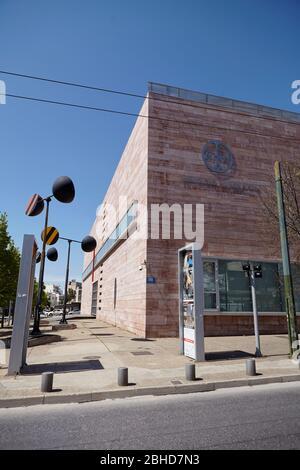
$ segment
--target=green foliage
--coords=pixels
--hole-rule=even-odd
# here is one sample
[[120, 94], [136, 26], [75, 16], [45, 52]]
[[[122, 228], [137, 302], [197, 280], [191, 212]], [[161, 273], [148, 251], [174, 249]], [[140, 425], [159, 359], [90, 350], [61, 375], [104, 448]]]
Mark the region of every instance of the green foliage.
[[8, 220], [6, 212], [0, 214], [0, 307], [7, 307], [10, 300], [15, 300], [17, 287], [19, 267], [20, 265], [20, 253], [8, 232]]
[[69, 288], [68, 290], [67, 301], [68, 303], [75, 299], [76, 295], [76, 292], [74, 290]]
[[[35, 307], [37, 302], [38, 287], [38, 283], [35, 279], [34, 281], [33, 300], [32, 305], [33, 311]], [[43, 288], [41, 307], [41, 309], [44, 309], [49, 306], [49, 302], [47, 294], [45, 290]]]

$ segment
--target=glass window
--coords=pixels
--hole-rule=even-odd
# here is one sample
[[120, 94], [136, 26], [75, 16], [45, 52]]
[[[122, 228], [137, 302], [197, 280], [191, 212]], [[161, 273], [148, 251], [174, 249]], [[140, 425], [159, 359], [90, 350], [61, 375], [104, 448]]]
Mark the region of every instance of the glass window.
[[98, 281], [97, 281], [93, 283], [92, 288], [92, 296], [91, 313], [92, 315], [96, 315], [97, 311], [97, 301], [98, 285]]
[[257, 308], [259, 312], [280, 312], [284, 310], [283, 305], [283, 299], [281, 289], [280, 277], [277, 263], [260, 263], [258, 262], [254, 264], [260, 264], [262, 268], [262, 278], [256, 278], [255, 280], [256, 294]]
[[[100, 262], [108, 252], [116, 243], [118, 240], [124, 233], [129, 226], [132, 221], [136, 218], [137, 214], [137, 201], [134, 201], [131, 206], [111, 234], [105, 241], [98, 251], [95, 257], [94, 264], [95, 269]], [[82, 275], [83, 281], [91, 274], [93, 267], [93, 262], [91, 262], [86, 268]]]
[[204, 279], [203, 277], [204, 287], [204, 299], [205, 309], [216, 309], [217, 307], [216, 281], [216, 265], [215, 261], [203, 261], [203, 271]]
[[[251, 289], [247, 273], [243, 269], [243, 264], [250, 262], [248, 261], [219, 260], [215, 261], [205, 260], [203, 264], [204, 272], [204, 293], [205, 309], [216, 309], [227, 312], [252, 312], [252, 302]], [[253, 261], [253, 264], [261, 265], [262, 271], [262, 278], [255, 278], [257, 308], [259, 313], [270, 312], [285, 312], [284, 288], [282, 268], [281, 264], [269, 262], [261, 262]], [[292, 270], [296, 310], [300, 312], [300, 264], [292, 264]]]
[[252, 307], [251, 294], [249, 284], [249, 280], [246, 272], [244, 272], [242, 267], [244, 262], [240, 261], [231, 261], [219, 260], [219, 282], [220, 304], [220, 311], [237, 312], [252, 312]]

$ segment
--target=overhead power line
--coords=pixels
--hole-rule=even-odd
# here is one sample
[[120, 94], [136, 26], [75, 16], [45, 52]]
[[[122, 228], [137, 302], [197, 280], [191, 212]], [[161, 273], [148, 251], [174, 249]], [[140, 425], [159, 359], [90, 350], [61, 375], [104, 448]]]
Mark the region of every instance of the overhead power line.
[[75, 87], [86, 89], [103, 92], [108, 93], [121, 95], [143, 99], [147, 99], [147, 96], [137, 94], [128, 92], [123, 92], [119, 90], [115, 90], [111, 89], [92, 86], [74, 82], [64, 81], [52, 79], [36, 76], [17, 73], [0, 70], [0, 73], [8, 75], [17, 77], [30, 79], [57, 84]]
[[[190, 121], [183, 121], [160, 117], [158, 116], [150, 116], [141, 114], [106, 108], [97, 107], [66, 102], [39, 98], [6, 93], [5, 96], [17, 99], [56, 105], [75, 108], [80, 109], [102, 112], [127, 116], [144, 118], [161, 122], [166, 122], [175, 124], [179, 124], [187, 126], [195, 126], [199, 128], [204, 128], [215, 129], [228, 132], [228, 131], [235, 132], [262, 137], [267, 137], [275, 139], [285, 140], [291, 137], [287, 136], [277, 136], [270, 134], [265, 134], [257, 132], [253, 132], [235, 128], [218, 126], [215, 124], [210, 124], [198, 123]], [[293, 142], [300, 142], [300, 139], [293, 138]]]
[[[111, 94], [119, 95], [124, 96], [165, 103], [170, 104], [182, 105], [187, 106], [193, 108], [200, 108], [211, 109], [211, 106], [207, 106], [206, 103], [192, 103], [190, 102], [188, 103], [178, 97], [177, 101], [170, 99], [166, 99], [129, 92], [107, 88], [94, 86], [80, 83], [76, 82], [65, 81], [53, 79], [45, 77], [38, 76], [19, 73], [15, 72], [11, 72], [6, 70], [0, 70], [0, 74], [3, 74], [16, 77], [23, 78], [55, 84], [68, 86], [80, 88], [95, 91]], [[264, 119], [273, 120], [279, 122], [288, 122], [297, 125], [297, 123], [292, 123], [285, 119], [269, 116], [254, 116], [258, 119]], [[213, 104], [213, 107], [222, 110], [223, 113], [232, 113], [232, 109], [227, 109], [217, 104]], [[234, 109], [235, 114], [243, 116], [247, 116], [247, 113]], [[152, 92], [158, 94], [158, 92]]]

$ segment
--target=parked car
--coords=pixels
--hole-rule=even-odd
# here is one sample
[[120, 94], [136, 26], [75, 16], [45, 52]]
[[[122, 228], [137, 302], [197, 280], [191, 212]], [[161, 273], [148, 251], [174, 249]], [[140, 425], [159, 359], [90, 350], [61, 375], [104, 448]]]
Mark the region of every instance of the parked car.
[[79, 310], [71, 310], [67, 313], [70, 315], [80, 315], [81, 313], [81, 311]]
[[53, 315], [59, 315], [63, 314], [63, 309], [61, 308], [54, 308], [53, 313]]
[[47, 317], [51, 316], [52, 312], [50, 310], [46, 309], [44, 309], [41, 313], [41, 317]]

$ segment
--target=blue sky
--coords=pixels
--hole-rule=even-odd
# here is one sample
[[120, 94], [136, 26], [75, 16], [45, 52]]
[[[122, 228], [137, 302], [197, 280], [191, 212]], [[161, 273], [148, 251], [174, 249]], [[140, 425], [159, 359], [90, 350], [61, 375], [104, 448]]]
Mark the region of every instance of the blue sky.
[[[300, 79], [299, 40], [300, 2], [296, 0], [154, 0], [150, 2], [143, 0], [54, 0], [50, 2], [35, 0], [0, 0], [0, 69], [31, 75], [38, 75], [60, 80], [78, 82], [142, 94], [146, 93], [147, 81], [154, 81], [299, 112], [300, 107], [291, 103], [291, 81]], [[70, 175], [76, 186], [76, 200], [71, 204], [52, 203], [49, 222], [58, 228], [62, 236], [80, 239], [88, 233], [95, 216], [96, 208], [103, 198], [134, 123], [134, 118], [66, 108], [46, 104], [25, 102], [8, 97], [6, 105], [0, 107], [1, 167], [0, 210], [8, 212], [10, 232], [19, 247], [24, 233], [34, 233], [39, 241], [44, 217], [29, 218], [24, 215], [24, 208], [30, 195], [37, 192], [45, 196], [51, 193], [52, 182], [60, 175]], [[140, 111], [141, 99], [127, 98], [0, 75], [6, 81], [7, 93], [26, 95], [135, 112]], [[46, 264], [45, 282], [63, 282], [66, 257], [66, 245], [61, 241], [56, 245], [59, 251], [59, 262]], [[73, 245], [70, 275], [80, 280], [83, 260], [79, 247]]]

